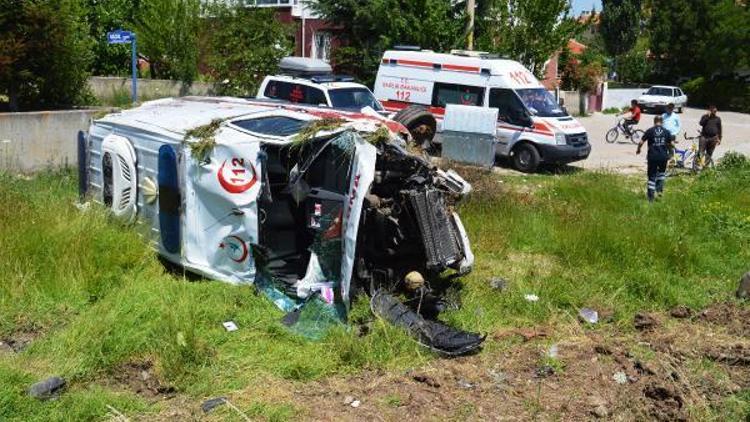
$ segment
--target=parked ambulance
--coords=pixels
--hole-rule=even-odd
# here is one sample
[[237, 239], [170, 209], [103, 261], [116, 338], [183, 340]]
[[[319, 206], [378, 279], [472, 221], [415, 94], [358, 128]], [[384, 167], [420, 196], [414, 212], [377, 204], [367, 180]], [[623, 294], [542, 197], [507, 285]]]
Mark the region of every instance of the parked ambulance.
[[388, 111], [396, 112], [394, 119], [404, 124], [418, 142], [439, 142], [439, 137], [433, 138], [436, 132], [440, 132], [446, 104], [457, 104], [498, 109], [496, 155], [509, 157], [517, 169], [526, 172], [534, 172], [541, 163], [564, 164], [585, 159], [590, 155], [591, 148], [585, 128], [565, 111], [528, 69], [518, 62], [494, 57], [485, 53], [458, 51], [444, 54], [415, 49], [385, 51], [374, 87], [375, 96]]

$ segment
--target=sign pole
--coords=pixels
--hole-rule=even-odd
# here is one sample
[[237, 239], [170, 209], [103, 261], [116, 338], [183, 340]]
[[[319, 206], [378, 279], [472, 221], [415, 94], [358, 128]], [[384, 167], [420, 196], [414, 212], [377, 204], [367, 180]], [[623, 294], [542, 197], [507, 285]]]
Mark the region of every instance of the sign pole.
[[136, 41], [136, 37], [133, 32], [131, 43], [132, 57], [131, 56], [132, 76], [132, 102], [135, 103], [137, 102], [137, 64]]

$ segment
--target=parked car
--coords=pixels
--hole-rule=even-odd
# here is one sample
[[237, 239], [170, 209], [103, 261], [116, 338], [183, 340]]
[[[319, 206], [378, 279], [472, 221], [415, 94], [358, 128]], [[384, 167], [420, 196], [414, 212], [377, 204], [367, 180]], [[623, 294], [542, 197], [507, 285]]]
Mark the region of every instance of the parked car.
[[447, 103], [498, 109], [498, 119], [496, 123], [497, 155], [511, 158], [515, 168], [525, 172], [534, 172], [541, 163], [560, 164], [583, 160], [589, 156], [591, 148], [585, 128], [558, 103], [528, 69], [518, 62], [478, 52], [454, 51], [447, 55], [421, 50], [386, 50], [380, 64], [374, 88], [375, 96], [388, 111], [397, 112], [392, 118], [404, 124], [418, 142], [439, 142], [435, 134], [440, 131]]
[[655, 85], [651, 87], [640, 96], [637, 100], [640, 108], [645, 112], [661, 113], [666, 110], [666, 106], [670, 103], [674, 104], [677, 113], [681, 113], [683, 108], [687, 105], [688, 98], [679, 87]]
[[[283, 310], [292, 314], [313, 301], [333, 317], [345, 316], [354, 294], [361, 291], [380, 298], [372, 305], [378, 315], [407, 330], [422, 343], [448, 355], [465, 354], [480, 347], [484, 337], [452, 328], [418, 313], [441, 309], [429, 282], [446, 274], [463, 275], [472, 270], [474, 259], [465, 229], [453, 205], [470, 190], [470, 185], [454, 172], [445, 172], [404, 148], [403, 136], [409, 136], [404, 126], [379, 115], [244, 99], [187, 97], [157, 100], [93, 121], [87, 133], [78, 136], [81, 196], [103, 204], [119, 221], [136, 225], [163, 259], [204, 277], [236, 284], [255, 285]], [[416, 311], [396, 303], [396, 288], [422, 305]]]
[[371, 108], [377, 112], [384, 112], [383, 107], [375, 98], [372, 92], [364, 85], [355, 82], [351, 76], [334, 74], [330, 65], [323, 61], [311, 58], [295, 57], [284, 57], [279, 64], [280, 74], [266, 76], [259, 89], [256, 98], [263, 99], [270, 99], [299, 104], [304, 104], [329, 107], [343, 110], [358, 111], [366, 107]]

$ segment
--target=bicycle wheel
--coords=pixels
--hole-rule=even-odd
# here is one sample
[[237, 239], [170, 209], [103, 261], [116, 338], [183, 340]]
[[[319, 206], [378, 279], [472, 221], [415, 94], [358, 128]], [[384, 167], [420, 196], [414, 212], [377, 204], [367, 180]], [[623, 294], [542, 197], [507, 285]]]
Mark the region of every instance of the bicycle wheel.
[[631, 135], [630, 140], [633, 144], [637, 144], [640, 143], [640, 142], [643, 137], [645, 133], [643, 130], [637, 129], [632, 132], [632, 137]]
[[699, 154], [694, 154], [692, 157], [692, 162], [690, 167], [693, 173], [698, 173], [702, 170], [703, 166], [703, 157]]
[[606, 134], [605, 139], [607, 143], [614, 143], [617, 139], [619, 135], [619, 132], [617, 128], [613, 128], [606, 132]]

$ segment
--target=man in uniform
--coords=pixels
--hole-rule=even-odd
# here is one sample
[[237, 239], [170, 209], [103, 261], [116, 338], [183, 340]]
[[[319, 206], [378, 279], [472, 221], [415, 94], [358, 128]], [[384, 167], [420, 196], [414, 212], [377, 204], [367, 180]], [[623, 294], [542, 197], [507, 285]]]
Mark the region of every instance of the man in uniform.
[[640, 154], [643, 144], [647, 143], [648, 148], [647, 157], [647, 196], [650, 202], [654, 201], [656, 195], [662, 195], [666, 178], [666, 167], [669, 156], [669, 152], [672, 147], [672, 136], [669, 131], [662, 126], [663, 122], [662, 116], [658, 115], [654, 117], [654, 126], [650, 128], [646, 131], [637, 148], [636, 154]]

